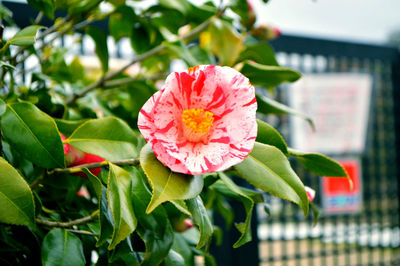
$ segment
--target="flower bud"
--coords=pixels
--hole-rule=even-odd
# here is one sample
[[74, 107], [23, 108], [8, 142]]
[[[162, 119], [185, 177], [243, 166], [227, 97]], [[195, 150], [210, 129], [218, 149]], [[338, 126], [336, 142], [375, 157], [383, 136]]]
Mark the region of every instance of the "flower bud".
[[247, 21], [245, 21], [244, 26], [248, 29], [252, 29], [256, 21], [256, 15], [254, 11], [253, 7], [250, 0], [247, 0], [248, 10], [247, 17]]
[[173, 224], [174, 231], [179, 232], [183, 232], [193, 227], [194, 225], [192, 220], [188, 218], [184, 218], [186, 219], [181, 219], [177, 221], [174, 223]]
[[[85, 153], [75, 148], [69, 144], [63, 144], [65, 159], [66, 165], [69, 167], [77, 166], [85, 164], [100, 162], [104, 161], [105, 159], [96, 155]], [[89, 169], [92, 174], [96, 176], [98, 176], [101, 171], [101, 167], [99, 167], [95, 168]], [[76, 173], [71, 174], [83, 177], [87, 177], [85, 173], [81, 172]], [[60, 134], [62, 141], [66, 140], [65, 136], [62, 134]]]
[[312, 202], [314, 200], [316, 192], [315, 190], [307, 186], [305, 186], [305, 188], [309, 201]]
[[272, 40], [280, 36], [282, 34], [281, 33], [280, 29], [269, 25], [263, 24], [256, 27], [251, 30], [251, 34], [256, 38], [260, 40], [268, 40], [266, 41]]

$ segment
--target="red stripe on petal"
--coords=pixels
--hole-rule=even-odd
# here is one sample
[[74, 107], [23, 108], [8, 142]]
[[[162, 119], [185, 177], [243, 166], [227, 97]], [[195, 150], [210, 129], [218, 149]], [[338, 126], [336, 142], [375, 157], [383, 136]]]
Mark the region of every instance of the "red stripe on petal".
[[157, 131], [157, 133], [165, 133], [174, 126], [174, 121], [171, 121], [171, 122], [166, 125], [168, 126], [163, 127], [165, 128], [159, 129]]
[[249, 106], [255, 103], [257, 103], [256, 97], [255, 97], [248, 103], [243, 105], [243, 107]]
[[213, 108], [217, 108], [221, 106], [225, 103], [226, 98], [224, 94], [223, 89], [219, 86], [218, 85], [213, 94], [213, 98], [212, 99], [207, 107], [209, 110]]
[[206, 165], [209, 171], [212, 171], [212, 169], [214, 165], [212, 164], [211, 163], [207, 158], [208, 157], [203, 157]]
[[226, 137], [222, 137], [217, 139], [212, 139], [208, 142], [222, 143], [227, 144], [230, 142], [230, 138], [228, 136], [224, 136]]
[[182, 110], [182, 106], [178, 99], [177, 99], [173, 93], [171, 93], [173, 100], [175, 104], [178, 108], [178, 109]]
[[245, 152], [249, 153], [251, 150], [244, 148], [239, 148], [233, 144], [230, 144], [230, 147], [241, 152]]
[[153, 120], [152, 116], [148, 113], [142, 108], [140, 111], [140, 113], [144, 116], [149, 120], [152, 121]]
[[198, 76], [194, 84], [193, 85], [193, 90], [198, 94], [196, 95], [200, 95], [204, 86], [204, 82], [206, 77], [203, 71], [200, 71]]
[[223, 117], [229, 113], [233, 111], [233, 109], [228, 109], [226, 110], [222, 113], [223, 114], [217, 116], [216, 114], [214, 117], [214, 121], [218, 121], [219, 120]]
[[186, 100], [189, 107], [191, 105], [191, 101], [192, 85], [195, 80], [195, 78], [185, 72], [181, 72], [179, 76], [179, 81], [180, 79], [182, 93], [186, 96]]

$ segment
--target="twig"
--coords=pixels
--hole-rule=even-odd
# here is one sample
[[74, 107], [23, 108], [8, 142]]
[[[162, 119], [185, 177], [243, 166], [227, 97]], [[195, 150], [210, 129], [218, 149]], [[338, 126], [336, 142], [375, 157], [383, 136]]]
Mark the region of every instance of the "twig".
[[[84, 168], [88, 168], [88, 169], [100, 167], [108, 165], [108, 161], [104, 161], [100, 162], [92, 163], [88, 164], [84, 164], [77, 166], [72, 167], [63, 169], [61, 168], [56, 168], [48, 172], [49, 175], [55, 173], [72, 173], [81, 172], [83, 167]], [[139, 164], [139, 159], [137, 158], [133, 158], [135, 159], [128, 159], [115, 161], [111, 161], [111, 163], [121, 166], [134, 166]]]
[[32, 182], [33, 183], [29, 185], [30, 189], [33, 190], [37, 188], [43, 179], [44, 178], [42, 174], [41, 176], [36, 179]]
[[96, 219], [99, 214], [100, 211], [98, 210], [97, 210], [91, 214], [91, 215], [68, 222], [64, 222], [52, 221], [44, 220], [37, 218], [36, 219], [36, 223], [51, 227], [55, 227], [66, 228], [71, 227], [75, 225], [78, 225], [87, 223], [95, 219]]
[[[117, 76], [122, 73], [133, 64], [140, 62], [166, 49], [167, 45], [161, 44], [142, 54], [137, 56], [124, 66], [118, 70], [109, 73], [101, 78], [96, 82], [83, 89], [66, 100], [65, 104], [68, 105], [73, 103], [79, 98], [85, 96], [89, 92], [97, 88], [104, 86], [105, 82]], [[225, 11], [225, 7], [224, 9], [220, 10], [217, 14], [201, 24], [187, 34], [180, 37], [175, 41], [178, 41], [188, 39], [193, 37], [197, 35], [208, 27], [214, 19], [222, 16]]]
[[105, 82], [103, 87], [111, 87], [124, 85], [132, 82], [139, 81], [157, 80], [160, 79], [164, 78], [167, 76], [164, 74], [160, 74], [158, 75], [147, 76], [141, 77], [131, 77], [119, 79], [108, 81]]
[[99, 236], [98, 234], [87, 231], [81, 230], [70, 229], [66, 229], [66, 231], [73, 233], [85, 235], [95, 236]]

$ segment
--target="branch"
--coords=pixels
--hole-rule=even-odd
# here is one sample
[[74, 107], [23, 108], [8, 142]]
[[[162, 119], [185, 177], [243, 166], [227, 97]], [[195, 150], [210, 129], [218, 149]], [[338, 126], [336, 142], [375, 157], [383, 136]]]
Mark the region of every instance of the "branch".
[[104, 82], [103, 88], [104, 87], [111, 87], [124, 85], [132, 82], [139, 81], [157, 80], [160, 79], [164, 78], [167, 76], [164, 74], [157, 74], [159, 75], [155, 75], [140, 77], [131, 77], [113, 80]]
[[[66, 100], [65, 104], [68, 105], [73, 103], [79, 98], [85, 96], [89, 92], [95, 89], [100, 87], [104, 87], [105, 83], [109, 80], [117, 76], [122, 73], [133, 64], [140, 62], [166, 49], [167, 45], [161, 44], [142, 54], [137, 56], [124, 66], [118, 70], [109, 73], [101, 78], [96, 82], [83, 89]], [[220, 10], [216, 15], [210, 18], [195, 28], [187, 34], [180, 37], [174, 41], [180, 41], [191, 38], [197, 35], [208, 27], [214, 19], [222, 16], [225, 11], [225, 7], [224, 9]]]
[[[72, 173], [81, 172], [83, 167], [84, 168], [88, 168], [88, 169], [100, 167], [108, 165], [109, 161], [103, 161], [101, 162], [92, 163], [88, 164], [84, 164], [68, 168], [63, 169], [61, 168], [56, 168], [48, 172], [49, 175], [55, 173]], [[139, 164], [139, 159], [137, 158], [133, 158], [135, 159], [129, 159], [114, 161], [110, 161], [112, 163], [121, 166], [134, 166]]]
[[99, 210], [94, 211], [91, 215], [68, 222], [63, 222], [53, 221], [43, 220], [36, 218], [36, 223], [51, 227], [55, 227], [66, 228], [71, 227], [73, 226], [87, 223], [95, 219], [96, 219], [100, 212]]

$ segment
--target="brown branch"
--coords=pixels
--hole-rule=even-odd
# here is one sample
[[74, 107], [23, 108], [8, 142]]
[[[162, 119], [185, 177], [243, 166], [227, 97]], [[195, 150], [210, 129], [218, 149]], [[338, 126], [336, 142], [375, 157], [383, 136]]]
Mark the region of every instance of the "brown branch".
[[73, 226], [87, 223], [95, 219], [96, 219], [99, 214], [100, 211], [98, 210], [97, 210], [91, 214], [91, 215], [74, 220], [68, 222], [64, 222], [52, 221], [44, 220], [37, 218], [36, 219], [36, 223], [51, 227], [55, 227], [66, 228], [71, 227]]
[[[61, 168], [56, 168], [48, 172], [49, 175], [55, 173], [72, 173], [81, 172], [83, 167], [84, 168], [88, 168], [88, 169], [100, 167], [108, 165], [108, 161], [104, 161], [100, 162], [92, 163], [88, 164], [84, 164], [68, 168], [63, 169]], [[133, 158], [135, 159], [129, 159], [114, 161], [109, 161], [112, 163], [121, 166], [134, 166], [139, 164], [139, 159], [137, 158]]]
[[108, 81], [105, 82], [103, 87], [111, 87], [124, 85], [132, 82], [139, 81], [145, 81], [162, 79], [166, 77], [166, 75], [164, 74], [160, 74], [158, 75], [147, 76], [141, 77], [131, 77], [119, 79]]
[[[73, 94], [71, 97], [66, 100], [65, 104], [68, 105], [73, 103], [79, 98], [85, 96], [89, 92], [95, 89], [100, 87], [104, 87], [105, 83], [109, 80], [119, 75], [132, 65], [136, 63], [140, 62], [166, 49], [167, 45], [161, 44], [152, 49], [136, 57], [129, 62], [118, 70], [111, 72], [106, 75], [102, 77], [96, 82], [83, 89], [77, 93]], [[197, 35], [208, 27], [214, 19], [221, 17], [225, 11], [225, 7], [224, 9], [220, 10], [217, 14], [201, 24], [185, 35], [180, 37], [175, 41], [179, 41], [189, 39]]]

